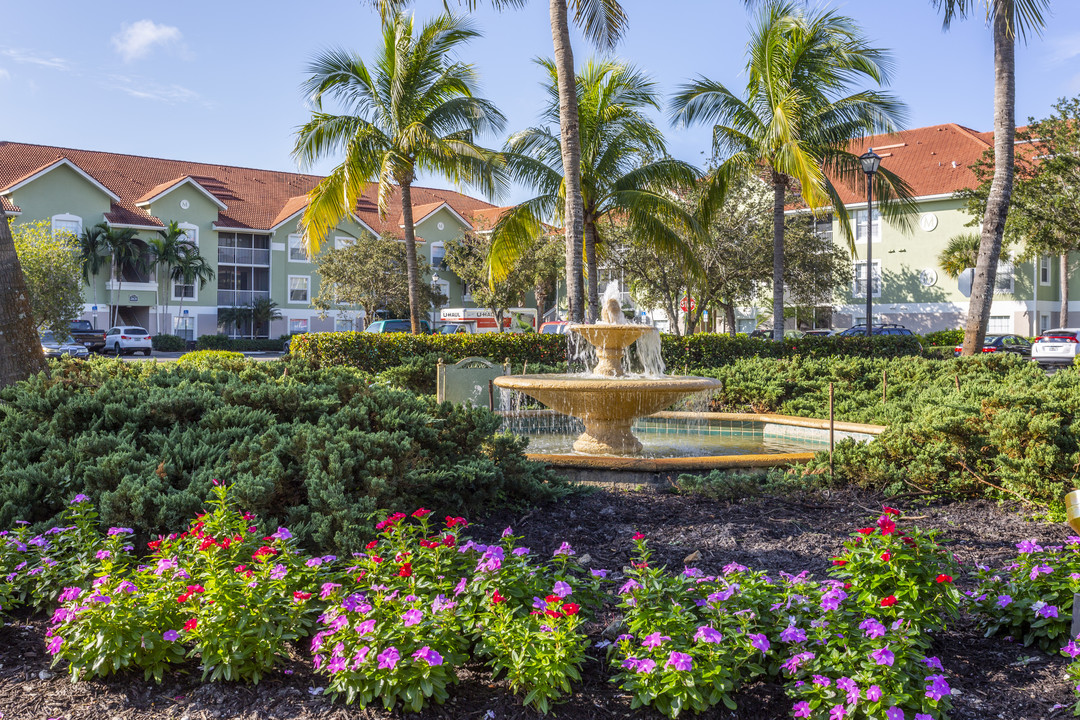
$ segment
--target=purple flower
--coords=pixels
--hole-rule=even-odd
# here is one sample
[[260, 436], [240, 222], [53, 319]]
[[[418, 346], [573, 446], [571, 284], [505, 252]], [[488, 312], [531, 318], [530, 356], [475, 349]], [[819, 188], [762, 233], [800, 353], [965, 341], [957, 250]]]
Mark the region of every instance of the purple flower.
[[892, 666], [894, 662], [894, 655], [887, 645], [870, 653], [870, 657], [875, 660], [877, 665]]
[[998, 596], [996, 603], [999, 608], [1004, 608], [1013, 602], [1013, 598], [1007, 594], [1003, 594]]
[[432, 602], [432, 612], [439, 612], [445, 610], [449, 610], [455, 607], [458, 604], [450, 600], [444, 595], [440, 593]]
[[826, 611], [835, 610], [839, 608], [841, 602], [848, 596], [846, 592], [838, 588], [836, 588], [822, 595], [821, 608]]
[[570, 585], [563, 581], [559, 581], [554, 584], [553, 593], [563, 599], [573, 593], [572, 589]]
[[137, 586], [133, 583], [127, 580], [123, 580], [118, 586], [116, 591], [121, 592], [132, 593], [137, 590]]
[[882, 691], [880, 687], [876, 684], [871, 686], [865, 691], [866, 699], [872, 702], [876, 702], [881, 699], [882, 695]]
[[100, 593], [96, 593], [88, 598], [88, 602], [99, 602], [106, 605], [111, 603], [111, 598], [107, 596]]
[[167, 570], [175, 570], [179, 567], [177, 561], [173, 558], [160, 558], [157, 563], [154, 572], [155, 575], [162, 575]]
[[102, 549], [96, 552], [95, 557], [100, 560], [106, 559], [111, 556], [111, 551]]
[[366, 601], [365, 595], [361, 593], [354, 593], [343, 600], [341, 606], [344, 611], [349, 612], [355, 612], [361, 614], [365, 614], [371, 611], [372, 607]]
[[841, 704], [837, 704], [830, 709], [829, 716], [829, 720], [842, 720], [845, 714], [845, 707]]
[[1030, 572], [1029, 576], [1031, 580], [1036, 580], [1040, 574], [1050, 574], [1053, 572], [1053, 568], [1045, 564], [1043, 565], [1035, 565]]
[[933, 720], [932, 716], [928, 714], [924, 713], [916, 713], [915, 720]]
[[684, 576], [694, 578], [701, 577], [703, 574], [700, 569], [696, 568], [689, 567], [685, 567], [683, 573]]
[[886, 710], [886, 720], [904, 720], [904, 712], [899, 707], [893, 706]]
[[292, 538], [293, 536], [288, 529], [283, 527], [279, 527], [276, 532], [270, 536], [274, 538], [280, 540], [287, 540]]
[[761, 652], [764, 653], [768, 652], [771, 646], [767, 637], [763, 634], [756, 634], [752, 633], [748, 635], [752, 646]]
[[639, 659], [630, 657], [624, 662], [623, 666], [634, 670], [640, 674], [648, 674], [652, 673], [656, 666], [656, 662], [649, 658]]
[[70, 504], [76, 504], [89, 501], [89, 499], [86, 495], [82, 494], [77, 494], [70, 502]]
[[509, 537], [513, 534], [512, 527], [508, 526], [502, 531], [501, 536], [503, 538]]
[[722, 641], [722, 634], [710, 626], [699, 626], [693, 640], [708, 643], [718, 643]]
[[812, 676], [812, 680], [813, 684], [818, 685], [822, 687], [831, 687], [831, 680], [827, 677], [820, 675], [816, 674]]
[[561, 555], [570, 556], [575, 554], [575, 552], [569, 543], [564, 541], [556, 551], [554, 551], [553, 556], [557, 556]]
[[793, 656], [783, 663], [782, 667], [790, 674], [794, 674], [802, 662], [816, 658], [814, 652], [806, 651]]
[[1039, 552], [1044, 549], [1033, 540], [1025, 540], [1015, 545], [1021, 554], [1029, 554], [1035, 552]]
[[356, 669], [365, 662], [370, 651], [370, 647], [365, 645], [357, 651], [353, 658], [353, 669]]
[[490, 546], [485, 551], [477, 565], [476, 570], [477, 573], [494, 572], [500, 569], [505, 553], [504, 549], [500, 546]]
[[642, 640], [642, 646], [647, 647], [657, 647], [663, 643], [663, 642], [672, 639], [668, 636], [662, 636], [659, 632], [655, 632], [648, 635]]
[[377, 656], [379, 669], [394, 669], [400, 658], [400, 653], [396, 647], [389, 647]]
[[677, 671], [690, 671], [692, 668], [692, 659], [689, 654], [672, 651], [665, 665], [667, 667], [671, 667]]
[[337, 588], [342, 586], [338, 583], [327, 582], [321, 586], [320, 599], [326, 600], [333, 592]]
[[1058, 618], [1058, 607], [1051, 605], [1045, 605], [1036, 611], [1036, 615], [1046, 618]]
[[794, 625], [790, 625], [780, 634], [780, 640], [786, 643], [796, 643], [803, 642], [807, 639], [806, 632]]
[[733, 562], [725, 566], [724, 566], [722, 570], [725, 575], [747, 571], [749, 569], [747, 567], [737, 563]]
[[631, 578], [626, 581], [619, 591], [619, 594], [626, 594], [630, 592], [635, 589], [642, 587], [638, 582]]
[[308, 567], [317, 567], [322, 565], [323, 561], [321, 557], [315, 557], [307, 560], [304, 564]]
[[115, 527], [111, 527], [107, 532], [107, 536], [111, 536], [123, 534], [133, 534], [134, 532], [131, 528]]
[[65, 587], [57, 600], [62, 603], [78, 598], [82, 591], [80, 587]]
[[179, 635], [177, 631], [171, 629], [162, 634], [163, 639], [168, 642], [174, 642], [178, 639]]
[[1071, 640], [1063, 647], [1062, 652], [1072, 658], [1076, 658], [1080, 653], [1080, 646], [1078, 646], [1074, 640]]
[[275, 564], [270, 574], [270, 578], [274, 580], [279, 580], [284, 578], [288, 574], [288, 570], [285, 565], [279, 564]]
[[937, 674], [925, 677], [930, 683], [926, 688], [925, 696], [934, 700], [939, 701], [943, 697], [951, 694], [951, 689], [944, 675]]
[[460, 594], [464, 592], [467, 586], [467, 581], [465, 577], [462, 577], [459, 581], [455, 587], [454, 594], [455, 597]]
[[608, 571], [604, 569], [590, 569], [590, 573], [593, 577], [600, 578], [604, 578], [608, 575]]
[[376, 619], [370, 619], [362, 622], [357, 626], [356, 631], [358, 635], [362, 637], [364, 636], [373, 634], [376, 624]]
[[405, 612], [402, 616], [402, 620], [403, 626], [407, 627], [418, 624], [423, 618], [423, 612], [417, 609], [412, 609]]
[[530, 549], [526, 547], [517, 547], [512, 550], [512, 554], [516, 556], [524, 556], [530, 554]]
[[430, 666], [437, 666], [443, 664], [443, 658], [438, 652], [433, 650], [428, 646], [424, 646], [415, 652], [412, 656], [413, 658], [424, 661]]
[[50, 655], [56, 655], [60, 650], [65, 640], [60, 635], [54, 635], [49, 641], [46, 648]]
[[923, 658], [923, 662], [928, 668], [935, 669], [943, 671], [944, 669], [940, 659], [934, 656]]
[[811, 710], [808, 701], [802, 701], [795, 704], [792, 709], [794, 718], [809, 718], [811, 715]]
[[877, 620], [873, 618], [866, 618], [858, 627], [863, 630], [866, 637], [873, 639], [879, 638], [884, 636], [886, 632], [885, 626]]

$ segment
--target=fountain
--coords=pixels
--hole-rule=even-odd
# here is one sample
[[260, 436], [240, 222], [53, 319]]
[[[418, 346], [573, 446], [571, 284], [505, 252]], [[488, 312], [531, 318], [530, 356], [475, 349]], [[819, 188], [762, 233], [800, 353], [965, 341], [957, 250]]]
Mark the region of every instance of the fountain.
[[659, 338], [655, 327], [628, 323], [623, 315], [619, 301], [617, 283], [611, 283], [605, 291], [600, 323], [570, 325], [569, 330], [585, 339], [596, 351], [598, 362], [590, 373], [505, 376], [493, 381], [498, 387], [522, 392], [558, 412], [580, 418], [586, 429], [572, 445], [575, 452], [592, 455], [637, 455], [643, 447], [630, 429], [634, 419], [662, 411], [684, 396], [719, 386], [719, 381], [712, 378], [664, 376], [662, 362], [641, 376], [628, 376], [623, 367], [623, 357], [629, 347], [649, 334], [653, 340], [655, 358], [659, 362]]

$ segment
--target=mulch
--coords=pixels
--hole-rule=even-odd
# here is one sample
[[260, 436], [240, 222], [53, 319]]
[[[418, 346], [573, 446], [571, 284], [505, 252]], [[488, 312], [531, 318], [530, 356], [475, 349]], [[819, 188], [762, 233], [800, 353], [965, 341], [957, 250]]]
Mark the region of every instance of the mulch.
[[[880, 514], [881, 496], [850, 490], [797, 498], [751, 498], [729, 503], [669, 493], [653, 486], [634, 491], [601, 489], [531, 511], [498, 513], [471, 527], [474, 538], [493, 539], [509, 524], [535, 552], [552, 552], [563, 540], [571, 543], [579, 555], [590, 554], [593, 566], [617, 569], [627, 564], [634, 546], [629, 537], [639, 530], [649, 538], [655, 560], [677, 569], [691, 553], [701, 553], [695, 565], [710, 573], [733, 561], [757, 569], [796, 572], [806, 569], [820, 576], [849, 534]], [[72, 684], [61, 667], [50, 669], [44, 643], [48, 622], [39, 616], [12, 621], [0, 630], [0, 713], [3, 720], [155, 720], [162, 718], [182, 720], [293, 718], [300, 720], [358, 718], [381, 720], [406, 714], [332, 703], [320, 693], [324, 678], [313, 674], [303, 652], [257, 686], [226, 683], [202, 684], [195, 664], [171, 673], [161, 685], [145, 681], [140, 673]], [[1063, 659], [1001, 638], [985, 638], [972, 617], [963, 617], [935, 640], [933, 652], [940, 656], [954, 691], [952, 720], [1035, 720], [1070, 717], [1073, 701]], [[1053, 544], [1071, 534], [1067, 527], [1033, 521], [1019, 509], [980, 500], [919, 505], [896, 503], [920, 528], [940, 530], [962, 562], [1000, 565], [1015, 555], [1014, 543], [1030, 538]], [[409, 717], [491, 720], [538, 719], [480, 665], [465, 667], [448, 703]], [[553, 711], [560, 720], [663, 717], [650, 710], [630, 710], [630, 698], [608, 681], [601, 650], [584, 667], [584, 681], [570, 700]], [[719, 706], [699, 717], [745, 720], [789, 717], [791, 704], [779, 684], [759, 682], [739, 690], [735, 712]], [[590, 628], [595, 640], [614, 616], [606, 612]]]

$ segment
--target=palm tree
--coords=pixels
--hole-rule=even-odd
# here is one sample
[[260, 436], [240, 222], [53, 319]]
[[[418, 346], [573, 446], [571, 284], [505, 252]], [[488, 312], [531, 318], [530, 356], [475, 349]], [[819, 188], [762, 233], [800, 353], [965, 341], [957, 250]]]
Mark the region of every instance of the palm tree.
[[108, 229], [104, 222], [83, 230], [79, 238], [83, 277], [85, 282], [93, 288], [93, 302], [95, 309], [95, 325], [97, 320], [96, 309], [98, 305], [98, 289], [97, 276], [106, 263], [109, 252], [109, 247], [106, 240]]
[[978, 4], [984, 8], [986, 21], [993, 29], [995, 90], [994, 97], [994, 172], [982, 224], [979, 253], [974, 275], [962, 354], [973, 355], [981, 352], [990, 315], [996, 281], [996, 274], [1013, 185], [1015, 126], [1015, 62], [1014, 55], [1017, 32], [1025, 42], [1029, 32], [1039, 33], [1045, 25], [1044, 11], [1049, 8], [1049, 0], [930, 0], [935, 8], [944, 10], [943, 26], [947, 30], [953, 19], [966, 17]]
[[[205, 283], [214, 280], [215, 272], [208, 262], [200, 253], [197, 246], [189, 242], [180, 243], [180, 251], [170, 274], [170, 279], [185, 285], [198, 285], [194, 297], [198, 297], [198, 289], [202, 288]], [[178, 314], [182, 315], [183, 310], [184, 294], [181, 293]]]
[[[627, 26], [627, 18], [618, 0], [549, 0], [549, 12], [559, 99], [560, 148], [564, 173], [568, 181], [563, 204], [567, 293], [570, 319], [580, 323], [583, 319], [584, 296], [581, 253], [584, 231], [583, 198], [581, 192], [581, 151], [579, 117], [575, 87], [575, 66], [569, 31], [569, 14], [572, 10], [575, 21], [590, 41], [603, 50], [613, 49]], [[372, 0], [378, 7], [385, 20], [388, 14], [408, 4], [408, 0]], [[523, 6], [528, 0], [490, 0], [496, 9]], [[474, 10], [480, 0], [459, 0], [470, 10]]]
[[6, 387], [44, 369], [44, 357], [36, 328], [26, 319], [32, 316], [25, 280], [14, 244], [8, 220], [2, 204], [0, 202], [0, 387]]
[[218, 323], [221, 328], [235, 327], [239, 334], [246, 321], [251, 320], [252, 314], [252, 308], [249, 304], [244, 306], [228, 307], [219, 308], [217, 316]]
[[[315, 107], [312, 119], [299, 130], [293, 155], [307, 166], [330, 154], [344, 152], [345, 160], [311, 191], [302, 222], [309, 251], [313, 256], [330, 230], [353, 209], [370, 181], [378, 182], [378, 211], [385, 217], [397, 185], [403, 219], [412, 331], [420, 333], [421, 293], [415, 236], [411, 189], [417, 170], [431, 172], [473, 185], [490, 197], [500, 186], [497, 154], [474, 144], [474, 136], [486, 130], [501, 130], [505, 119], [492, 103], [475, 96], [476, 77], [472, 66], [449, 59], [450, 54], [478, 34], [469, 21], [448, 15], [439, 16], [415, 31], [413, 19], [400, 12], [384, 22], [382, 47], [371, 66], [355, 55], [339, 49], [325, 52], [310, 65], [311, 74], [303, 86]], [[352, 114], [338, 115], [322, 112], [322, 101], [327, 95], [338, 101]]]
[[[856, 187], [863, 176], [857, 156], [847, 150], [850, 141], [864, 135], [895, 131], [904, 113], [902, 104], [890, 95], [874, 90], [853, 90], [859, 80], [885, 85], [891, 60], [886, 52], [870, 47], [864, 35], [851, 19], [827, 10], [805, 12], [787, 0], [769, 0], [761, 9], [748, 44], [747, 85], [743, 98], [720, 83], [702, 77], [683, 86], [673, 101], [674, 119], [682, 124], [713, 122], [713, 152], [722, 162], [710, 177], [704, 197], [706, 222], [709, 207], [717, 207], [727, 188], [738, 176], [765, 172], [773, 189], [773, 339], [783, 340], [784, 212], [788, 190], [798, 189], [802, 201], [815, 213], [831, 205], [855, 254], [848, 212], [830, 176]], [[882, 212], [905, 226], [914, 208], [907, 185], [893, 173], [882, 167], [875, 176], [875, 195], [882, 199]]]
[[269, 325], [272, 321], [281, 319], [282, 315], [276, 302], [268, 298], [260, 298], [253, 301], [251, 305], [252, 335], [254, 337], [258, 334], [257, 330], [264, 325], [268, 325], [268, 337], [269, 335]]
[[164, 230], [159, 231], [159, 237], [149, 239], [148, 244], [152, 263], [160, 270], [156, 274], [158, 285], [159, 308], [158, 315], [158, 333], [167, 332], [161, 328], [163, 317], [168, 314], [169, 301], [171, 293], [167, 286], [164, 292], [164, 315], [161, 309], [162, 281], [170, 278], [174, 266], [179, 262], [181, 253], [185, 251], [182, 246], [191, 244], [186, 235], [185, 231], [181, 229], [176, 221], [171, 221]]
[[977, 262], [981, 240], [980, 235], [973, 233], [963, 233], [951, 237], [938, 257], [938, 262], [946, 276], [956, 280], [966, 269], [975, 267]]
[[[698, 265], [676, 229], [694, 229], [696, 224], [674, 199], [671, 191], [680, 186], [692, 186], [700, 173], [690, 165], [666, 157], [666, 148], [662, 134], [645, 112], [660, 109], [656, 84], [637, 69], [613, 60], [589, 61], [576, 80], [581, 146], [581, 191], [583, 202], [583, 243], [588, 276], [589, 322], [596, 321], [598, 308], [598, 282], [597, 243], [602, 239], [602, 220], [606, 218], [628, 225], [628, 230], [662, 252], [679, 254], [688, 270]], [[536, 127], [514, 134], [507, 142], [505, 159], [508, 171], [515, 179], [538, 190], [538, 195], [507, 212], [493, 228], [493, 241], [488, 260], [491, 281], [504, 280], [526, 248], [543, 236], [543, 221], [564, 222], [564, 198], [570, 182], [563, 175], [561, 140], [546, 127]], [[559, 121], [558, 69], [552, 61], [539, 61], [547, 73], [548, 103], [541, 118], [549, 122]], [[575, 254], [580, 257], [583, 249], [580, 245]]]
[[113, 228], [102, 222], [104, 233], [104, 240], [112, 257], [112, 271], [117, 283], [116, 296], [118, 302], [111, 304], [110, 327], [116, 324], [118, 315], [119, 299], [121, 294], [123, 273], [125, 268], [134, 268], [141, 273], [146, 257], [146, 245], [137, 237], [137, 233], [134, 229], [126, 228]]

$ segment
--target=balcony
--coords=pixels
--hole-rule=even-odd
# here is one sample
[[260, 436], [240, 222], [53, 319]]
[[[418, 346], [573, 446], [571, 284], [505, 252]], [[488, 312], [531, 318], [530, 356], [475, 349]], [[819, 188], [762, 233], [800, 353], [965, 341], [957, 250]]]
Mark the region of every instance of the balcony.
[[270, 290], [223, 290], [219, 289], [217, 292], [217, 302], [218, 306], [229, 307], [239, 307], [252, 305], [254, 301], [263, 299], [267, 301], [270, 297]]
[[270, 262], [270, 249], [225, 247], [218, 247], [218, 264], [232, 264], [262, 266], [269, 266]]

